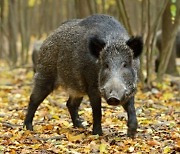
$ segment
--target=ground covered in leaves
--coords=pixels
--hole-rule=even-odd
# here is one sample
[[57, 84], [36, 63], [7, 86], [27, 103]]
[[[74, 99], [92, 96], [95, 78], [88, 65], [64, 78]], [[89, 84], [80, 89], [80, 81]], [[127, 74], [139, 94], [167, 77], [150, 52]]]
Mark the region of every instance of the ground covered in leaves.
[[104, 101], [103, 103], [103, 119], [102, 117], [103, 136], [91, 135], [92, 127], [92, 113], [88, 99], [86, 96], [81, 105], [79, 113], [84, 120], [85, 129], [81, 129], [73, 128], [67, 108], [66, 109], [67, 94], [60, 89], [53, 92], [39, 107], [34, 120], [34, 131], [32, 132], [28, 131], [23, 128], [23, 123], [32, 87], [32, 81], [33, 73], [31, 68], [21, 68], [10, 70], [5, 63], [0, 62], [0, 153], [22, 153], [68, 153], [72, 154], [85, 153], [139, 153], [176, 153], [180, 152], [180, 96], [176, 87], [172, 87], [168, 79], [161, 84], [154, 83], [154, 87], [152, 90], [142, 91], [140, 85], [136, 97], [136, 109], [139, 125], [137, 134], [134, 139], [128, 138], [126, 135], [127, 128], [126, 124], [127, 116], [121, 106], [115, 107], [108, 106]]

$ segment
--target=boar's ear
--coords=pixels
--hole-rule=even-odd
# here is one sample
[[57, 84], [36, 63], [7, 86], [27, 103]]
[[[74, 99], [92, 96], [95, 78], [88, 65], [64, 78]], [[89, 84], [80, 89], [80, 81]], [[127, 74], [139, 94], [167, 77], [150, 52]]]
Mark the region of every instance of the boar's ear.
[[143, 46], [143, 42], [142, 37], [132, 37], [125, 43], [133, 50], [134, 54], [134, 58], [138, 58], [136, 57], [140, 56], [141, 52], [142, 54]]
[[105, 44], [104, 40], [101, 39], [96, 36], [93, 36], [89, 38], [89, 49], [92, 55], [96, 57], [97, 58], [98, 58], [102, 49], [104, 48]]

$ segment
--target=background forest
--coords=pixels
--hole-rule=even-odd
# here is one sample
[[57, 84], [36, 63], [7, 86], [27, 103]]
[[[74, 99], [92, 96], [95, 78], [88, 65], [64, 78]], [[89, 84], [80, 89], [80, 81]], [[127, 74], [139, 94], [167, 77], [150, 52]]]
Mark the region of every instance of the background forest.
[[[175, 59], [177, 55], [175, 49], [173, 48], [176, 37], [179, 30], [180, 20], [180, 1], [172, 0], [99, 0], [28, 0], [1, 0], [0, 4], [1, 14], [1, 24], [0, 22], [1, 30], [0, 47], [1, 49], [0, 58], [6, 59], [11, 67], [21, 66], [29, 64], [32, 51], [31, 47], [33, 42], [40, 39], [43, 40], [56, 28], [63, 22], [69, 19], [76, 18], [83, 18], [89, 15], [97, 13], [109, 14], [117, 18], [127, 29], [130, 35], [138, 35], [143, 36], [145, 46], [144, 49], [144, 53], [141, 58], [141, 68], [145, 70], [144, 75], [141, 71], [141, 79], [143, 82], [146, 77], [147, 86], [151, 87], [151, 81], [154, 80], [153, 73], [155, 69], [155, 60], [158, 59], [157, 72], [158, 80], [161, 80], [165, 72], [176, 75], [179, 75], [177, 68]], [[156, 49], [157, 45], [156, 41], [159, 34], [164, 37], [159, 41], [162, 45], [160, 53]]]
[[[180, 0], [0, 0], [0, 152], [15, 153], [97, 153], [119, 153], [120, 150], [123, 153], [131, 152], [138, 153], [173, 153], [180, 152], [179, 118], [180, 100], [180, 76]], [[66, 102], [67, 96], [60, 88], [46, 99], [37, 112], [35, 121], [36, 125], [35, 129], [35, 133], [23, 129], [23, 122], [32, 87], [33, 78], [33, 74], [32, 54], [35, 42], [46, 40], [48, 35], [65, 21], [69, 19], [78, 18], [84, 18], [90, 15], [98, 13], [112, 15], [122, 23], [130, 35], [139, 36], [143, 36], [144, 48], [140, 60], [141, 60], [140, 83], [138, 89], [136, 100], [136, 109], [139, 125], [137, 136], [134, 140], [127, 138], [126, 133], [126, 123], [127, 117], [121, 107], [110, 107], [104, 103], [103, 107], [103, 126], [105, 135], [101, 137], [91, 135], [92, 113], [89, 104], [89, 100], [85, 98], [80, 114], [84, 116], [86, 121], [84, 130], [75, 129], [73, 128], [65, 105], [57, 102]]]

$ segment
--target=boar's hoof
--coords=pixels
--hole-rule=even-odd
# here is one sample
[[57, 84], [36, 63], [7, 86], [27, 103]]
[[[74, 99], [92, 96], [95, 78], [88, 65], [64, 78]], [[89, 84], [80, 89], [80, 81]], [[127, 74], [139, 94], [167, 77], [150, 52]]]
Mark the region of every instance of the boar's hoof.
[[33, 131], [33, 127], [31, 123], [26, 123], [25, 122], [24, 127], [26, 127], [27, 130]]
[[80, 128], [84, 128], [83, 123], [82, 125], [83, 120], [79, 118], [77, 119], [76, 120], [73, 124], [74, 127]]
[[93, 129], [93, 130], [92, 134], [95, 135], [97, 135], [102, 136], [103, 132], [102, 134], [102, 128], [97, 128], [99, 129]]
[[128, 128], [127, 136], [133, 138], [134, 138], [137, 131], [135, 130], [137, 129], [132, 129]]

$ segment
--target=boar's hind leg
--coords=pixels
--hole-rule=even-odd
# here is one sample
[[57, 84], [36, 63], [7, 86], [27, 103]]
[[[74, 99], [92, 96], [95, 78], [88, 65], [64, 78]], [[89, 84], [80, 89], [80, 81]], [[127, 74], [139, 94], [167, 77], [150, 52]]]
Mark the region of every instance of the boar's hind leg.
[[93, 135], [102, 135], [101, 118], [102, 120], [101, 104], [101, 98], [98, 91], [90, 90], [88, 94], [90, 101], [92, 109], [93, 115]]
[[128, 128], [128, 136], [130, 137], [134, 137], [134, 136], [136, 133], [137, 128], [138, 124], [137, 122], [136, 113], [134, 105], [134, 97], [133, 97], [125, 104], [123, 105], [125, 106], [123, 106], [128, 115], [128, 120], [127, 124]]
[[79, 117], [78, 113], [78, 109], [83, 98], [84, 97], [76, 98], [70, 96], [67, 102], [66, 106], [67, 106], [72, 120], [74, 127], [83, 127], [82, 122], [82, 121]]
[[45, 98], [52, 92], [54, 87], [54, 83], [53, 80], [46, 79], [40, 80], [41, 79], [36, 79], [34, 88], [30, 97], [30, 100], [26, 116], [24, 123], [24, 127], [25, 125], [28, 130], [33, 130], [32, 123], [34, 115], [38, 107]]

